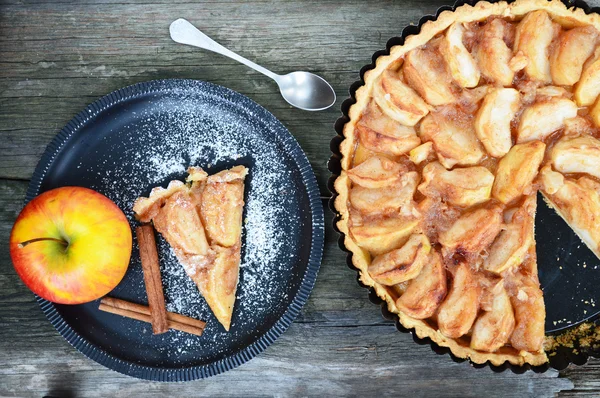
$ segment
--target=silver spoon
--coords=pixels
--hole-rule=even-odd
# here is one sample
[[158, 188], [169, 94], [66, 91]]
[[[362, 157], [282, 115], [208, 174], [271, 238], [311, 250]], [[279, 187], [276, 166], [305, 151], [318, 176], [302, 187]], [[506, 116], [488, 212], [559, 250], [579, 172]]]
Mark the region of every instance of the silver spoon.
[[275, 80], [279, 87], [282, 96], [291, 105], [306, 111], [317, 111], [326, 109], [332, 106], [336, 100], [336, 96], [332, 87], [321, 77], [308, 72], [298, 71], [283, 75], [276, 74], [263, 67], [256, 64], [222, 46], [204, 34], [185, 19], [178, 19], [170, 24], [170, 36], [176, 42], [202, 48], [231, 58]]

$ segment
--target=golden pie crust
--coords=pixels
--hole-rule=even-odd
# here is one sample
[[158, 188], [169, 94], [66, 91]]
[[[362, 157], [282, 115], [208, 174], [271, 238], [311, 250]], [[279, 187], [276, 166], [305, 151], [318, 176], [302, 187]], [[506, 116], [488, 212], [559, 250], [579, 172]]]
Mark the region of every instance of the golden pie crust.
[[365, 84], [355, 92], [356, 103], [350, 107], [340, 146], [342, 171], [335, 182], [335, 207], [340, 216], [337, 224], [363, 284], [372, 287], [404, 326], [450, 350], [455, 355], [478, 363], [539, 365], [548, 361], [543, 349], [545, 308], [537, 274], [534, 229], [537, 190], [600, 258], [600, 166], [600, 16], [566, 6], [558, 0], [518, 0], [510, 4], [481, 2], [442, 12], [436, 20], [423, 23], [419, 34], [407, 37], [403, 45], [392, 47], [389, 55], [377, 58], [375, 68], [364, 73]]
[[162, 234], [173, 249], [188, 276], [195, 282], [200, 292], [216, 317], [226, 330], [230, 328], [239, 276], [244, 185], [244, 179], [248, 172], [245, 166], [237, 166], [209, 176], [202, 168], [192, 167], [188, 169], [187, 184], [176, 180], [170, 182], [166, 188], [154, 187], [148, 197], [139, 197], [134, 204], [133, 209], [136, 216], [141, 222], [152, 222], [157, 231]]

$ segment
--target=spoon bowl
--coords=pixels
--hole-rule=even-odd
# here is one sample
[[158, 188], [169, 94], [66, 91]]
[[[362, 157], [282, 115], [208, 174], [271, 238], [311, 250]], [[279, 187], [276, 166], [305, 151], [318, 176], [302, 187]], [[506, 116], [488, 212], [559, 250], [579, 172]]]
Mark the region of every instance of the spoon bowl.
[[300, 109], [310, 111], [317, 111], [326, 109], [332, 106], [336, 100], [336, 95], [332, 87], [321, 77], [311, 73], [299, 71], [283, 75], [279, 75], [237, 54], [217, 43], [199, 30], [186, 20], [180, 18], [170, 24], [170, 37], [176, 42], [206, 49], [231, 58], [271, 78], [276, 81], [283, 97], [289, 104]]
[[303, 110], [314, 111], [324, 110], [332, 106], [336, 100], [336, 95], [333, 89], [326, 80], [319, 76], [308, 72], [298, 71], [284, 75], [280, 75], [275, 79], [279, 87], [281, 94], [285, 100], [293, 106]]

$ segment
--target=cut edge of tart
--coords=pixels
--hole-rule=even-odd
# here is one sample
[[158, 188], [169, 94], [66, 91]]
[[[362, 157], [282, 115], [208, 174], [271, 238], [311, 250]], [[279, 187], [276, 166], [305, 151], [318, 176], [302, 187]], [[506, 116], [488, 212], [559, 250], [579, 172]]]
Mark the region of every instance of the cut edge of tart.
[[166, 188], [154, 187], [148, 197], [140, 197], [134, 202], [133, 211], [140, 222], [152, 222], [155, 228], [166, 240], [173, 249], [178, 260], [189, 277], [193, 280], [215, 316], [228, 332], [230, 328], [239, 276], [244, 188], [244, 179], [248, 172], [245, 166], [236, 166], [209, 176], [202, 168], [192, 167], [188, 169], [187, 185], [177, 180], [171, 181]]
[[[510, 88], [502, 90], [502, 86], [513, 86], [514, 74], [520, 74], [541, 82], [551, 73], [550, 79], [570, 79], [569, 71], [554, 69], [546, 71], [543, 59], [535, 58], [535, 45], [521, 32], [519, 51], [511, 52], [510, 67], [515, 70], [508, 84], [502, 82], [502, 75], [489, 77], [490, 70], [475, 70], [456, 41], [464, 24], [480, 21], [506, 20], [518, 23], [528, 14], [556, 30], [559, 23], [565, 29], [590, 25], [600, 32], [600, 15], [585, 13], [582, 9], [568, 8], [558, 0], [518, 0], [510, 4], [481, 2], [442, 12], [436, 20], [424, 22], [418, 34], [407, 37], [402, 45], [392, 47], [389, 55], [379, 56], [375, 61], [375, 67], [364, 74], [364, 84], [355, 91], [356, 102], [349, 108], [347, 121], [343, 128], [344, 139], [340, 144], [342, 171], [333, 184], [337, 195], [333, 205], [340, 214], [336, 226], [344, 236], [344, 246], [352, 252], [352, 263], [359, 271], [359, 280], [374, 290], [404, 327], [413, 329], [419, 338], [429, 338], [440, 346], [449, 348], [455, 356], [469, 359], [474, 363], [542, 365], [548, 361], [542, 345], [545, 310], [537, 273], [534, 232], [535, 203], [537, 190], [600, 258], [600, 235], [588, 236], [590, 223], [575, 206], [567, 205], [558, 195], [572, 193], [568, 189], [585, 191], [590, 197], [587, 211], [600, 218], [600, 184], [597, 176], [575, 183], [569, 169], [569, 156], [551, 162], [547, 160], [546, 141], [550, 152], [557, 142], [546, 138], [558, 130], [549, 117], [540, 129], [530, 127], [546, 110], [541, 106], [530, 110], [525, 117], [507, 105], [501, 111], [506, 119], [524, 119], [522, 126], [510, 126], [509, 142], [484, 140], [486, 134], [502, 134], [502, 122], [492, 133], [476, 125], [478, 138], [460, 137], [465, 125], [453, 125], [453, 120], [441, 128], [435, 118], [429, 116], [456, 100], [452, 95], [461, 95], [479, 108], [483, 98], [494, 90], [503, 105], [518, 99]], [[490, 168], [496, 171], [500, 159], [507, 157], [507, 152], [511, 152], [502, 168], [520, 176], [507, 176], [492, 189], [492, 182], [451, 192], [444, 199], [459, 207], [470, 205], [468, 221], [500, 217], [500, 228], [488, 227], [488, 238], [483, 234], [468, 242], [475, 251], [482, 247], [488, 249], [510, 239], [510, 221], [517, 218], [522, 221], [521, 233], [528, 236], [508, 258], [493, 265], [493, 259], [475, 266], [477, 272], [486, 265], [503, 282], [486, 286], [485, 310], [463, 311], [456, 316], [470, 317], [468, 331], [452, 329], [452, 311], [445, 309], [439, 326], [440, 307], [432, 315], [418, 320], [432, 310], [423, 305], [413, 307], [411, 317], [405, 300], [398, 300], [420, 276], [434, 299], [435, 293], [449, 299], [462, 284], [471, 284], [472, 277], [460, 261], [445, 268], [451, 276], [445, 285], [435, 283], [443, 251], [452, 246], [452, 236], [443, 236], [444, 243], [430, 241], [423, 233], [418, 217], [420, 202], [402, 199], [404, 190], [425, 182], [418, 176], [416, 182], [409, 176], [416, 168], [404, 167], [407, 160], [418, 164], [437, 155], [438, 162], [427, 171], [431, 182], [459, 177], [444, 175], [441, 171], [475, 169], [489, 158], [496, 158]], [[460, 89], [458, 94], [441, 83], [439, 87], [428, 86], [427, 72], [439, 66], [432, 65], [410, 71], [411, 65], [426, 65], [429, 42], [440, 52], [452, 53], [452, 62], [446, 62], [445, 72]], [[574, 117], [570, 98], [555, 86], [547, 87], [548, 81], [536, 85], [540, 90], [527, 105], [536, 103], [536, 95], [546, 96], [564, 120]], [[486, 322], [502, 329], [510, 329], [514, 343], [505, 335], [500, 345], [484, 333], [474, 330]], [[457, 133], [462, 146], [470, 149], [467, 153], [442, 145], [449, 140], [441, 134], [437, 143], [430, 137], [440, 131]], [[590, 106], [592, 119], [600, 126], [600, 99], [593, 105], [581, 90], [573, 89], [576, 102]], [[515, 172], [520, 169], [509, 163], [530, 162], [535, 175], [528, 176]], [[385, 222], [371, 223], [368, 212], [385, 212]], [[493, 316], [489, 314], [507, 314], [503, 309], [513, 299], [513, 316]], [[484, 170], [470, 170], [483, 182], [488, 178]], [[475, 86], [484, 76], [488, 84], [483, 90]], [[519, 320], [532, 315], [536, 322], [519, 324]], [[541, 163], [549, 168], [546, 178], [538, 170]], [[400, 79], [390, 79], [389, 70], [400, 73]], [[504, 273], [508, 263], [512, 264], [516, 272]], [[538, 10], [544, 10], [551, 18], [544, 20]], [[563, 167], [566, 177], [551, 168]], [[535, 341], [524, 344], [524, 333]], [[472, 347], [485, 346], [491, 351], [478, 350]], [[552, 172], [564, 177], [562, 181]]]

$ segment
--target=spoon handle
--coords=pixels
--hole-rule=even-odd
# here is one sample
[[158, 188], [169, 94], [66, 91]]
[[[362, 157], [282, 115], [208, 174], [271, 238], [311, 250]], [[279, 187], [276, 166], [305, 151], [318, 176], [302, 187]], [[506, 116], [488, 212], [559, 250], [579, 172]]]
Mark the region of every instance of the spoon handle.
[[171, 23], [169, 30], [172, 39], [176, 42], [202, 48], [229, 57], [277, 81], [280, 76], [259, 65], [233, 52], [219, 44], [203, 33], [185, 19], [180, 18]]

